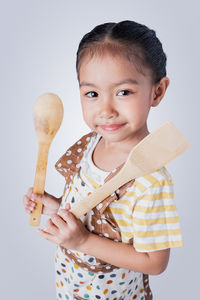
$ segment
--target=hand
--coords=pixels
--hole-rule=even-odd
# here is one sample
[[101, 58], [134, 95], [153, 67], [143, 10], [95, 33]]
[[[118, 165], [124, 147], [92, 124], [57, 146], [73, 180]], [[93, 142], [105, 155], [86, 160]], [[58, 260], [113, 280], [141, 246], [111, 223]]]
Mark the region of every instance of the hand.
[[69, 212], [70, 206], [68, 202], [65, 209], [63, 209], [59, 210], [58, 214], [53, 215], [47, 222], [46, 227], [44, 230], [40, 229], [37, 230], [40, 235], [44, 238], [58, 245], [68, 249], [79, 250], [80, 250], [82, 245], [86, 242], [90, 234], [90, 233], [85, 227], [81, 221], [76, 218], [73, 214]]
[[26, 212], [30, 214], [35, 208], [37, 204], [33, 201], [39, 201], [43, 203], [43, 208], [42, 213], [49, 216], [53, 215], [57, 213], [60, 205], [61, 199], [62, 198], [57, 198], [51, 195], [46, 192], [44, 192], [44, 195], [41, 195], [33, 193], [33, 187], [29, 188], [27, 193], [23, 198], [23, 202], [25, 209]]

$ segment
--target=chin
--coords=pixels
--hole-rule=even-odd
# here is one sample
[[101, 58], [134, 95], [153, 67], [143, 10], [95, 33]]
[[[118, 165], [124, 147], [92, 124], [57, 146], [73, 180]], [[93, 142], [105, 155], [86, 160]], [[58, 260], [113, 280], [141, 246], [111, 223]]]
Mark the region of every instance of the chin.
[[118, 142], [122, 141], [127, 137], [122, 134], [120, 134], [116, 132], [99, 132], [106, 141], [113, 142]]

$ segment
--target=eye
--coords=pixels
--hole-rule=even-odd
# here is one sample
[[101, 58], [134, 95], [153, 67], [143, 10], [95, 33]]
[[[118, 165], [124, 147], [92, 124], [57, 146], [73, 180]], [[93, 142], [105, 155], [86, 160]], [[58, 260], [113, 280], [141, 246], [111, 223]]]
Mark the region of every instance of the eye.
[[92, 91], [89, 92], [85, 94], [85, 95], [89, 97], [89, 98], [93, 98], [98, 96], [98, 94], [96, 92]]
[[122, 97], [124, 95], [125, 96], [130, 94], [132, 93], [128, 90], [122, 90], [117, 94], [119, 95], [122, 91], [123, 93]]

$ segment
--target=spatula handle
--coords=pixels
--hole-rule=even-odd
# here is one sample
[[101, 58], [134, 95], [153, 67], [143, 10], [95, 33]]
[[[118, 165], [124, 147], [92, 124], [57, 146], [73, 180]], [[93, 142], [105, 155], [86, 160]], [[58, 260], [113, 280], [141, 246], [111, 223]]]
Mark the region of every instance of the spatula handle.
[[[34, 183], [33, 192], [39, 194], [44, 194], [45, 182], [46, 176], [46, 172], [48, 157], [48, 155], [50, 144], [43, 143], [39, 143], [38, 157]], [[34, 210], [30, 215], [30, 225], [33, 226], [39, 226], [40, 224], [40, 220], [43, 206], [41, 202], [37, 201], [36, 202], [37, 204], [35, 209]]]
[[134, 174], [137, 176], [137, 172], [134, 173], [133, 169], [131, 178], [128, 173], [122, 174], [125, 176], [121, 176], [121, 173], [116, 174], [115, 176], [108, 181], [101, 187], [100, 187], [93, 192], [79, 203], [75, 203], [72, 207], [70, 211], [72, 213], [77, 217], [75, 218], [79, 218], [89, 211], [94, 207], [97, 205], [104, 199], [110, 195], [121, 186], [129, 181], [129, 180], [134, 178]]

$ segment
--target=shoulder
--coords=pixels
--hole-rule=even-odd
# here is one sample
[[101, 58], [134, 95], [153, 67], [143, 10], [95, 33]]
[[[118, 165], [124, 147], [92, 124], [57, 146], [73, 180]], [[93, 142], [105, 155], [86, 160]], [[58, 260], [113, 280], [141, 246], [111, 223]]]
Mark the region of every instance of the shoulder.
[[134, 198], [138, 198], [146, 193], [153, 193], [162, 188], [167, 188], [168, 190], [172, 190], [173, 184], [172, 176], [165, 166], [163, 166], [163, 167], [153, 172], [140, 177], [136, 178], [132, 186], [127, 189], [127, 193], [131, 196], [131, 194]]
[[80, 161], [83, 155], [83, 153], [89, 144], [93, 143], [93, 142], [96, 137], [96, 132], [92, 131], [84, 135], [75, 142], [72, 146], [68, 148], [65, 152], [58, 160], [55, 165], [56, 170], [62, 174], [62, 175], [66, 176], [67, 170], [69, 170], [69, 168], [73, 169], [73, 165], [77, 165]]

